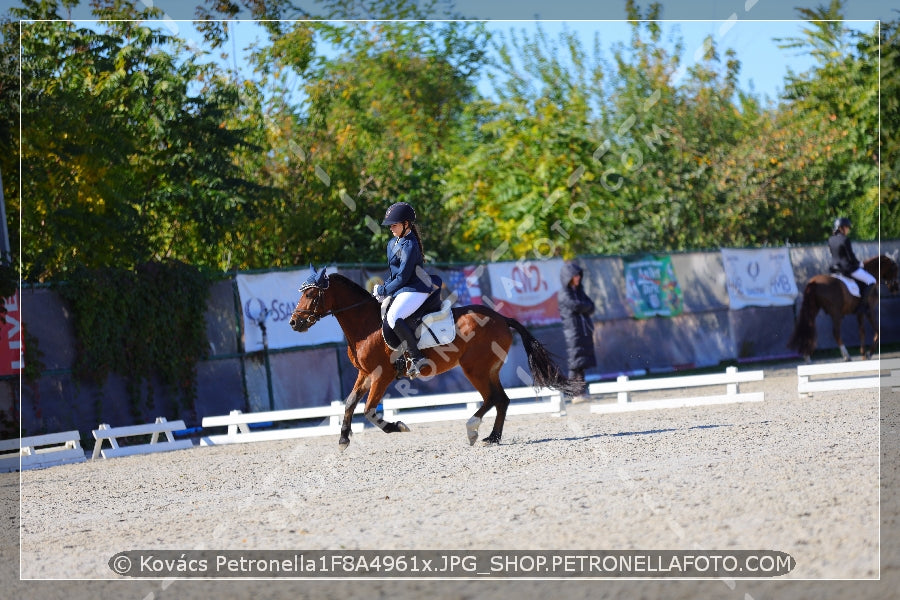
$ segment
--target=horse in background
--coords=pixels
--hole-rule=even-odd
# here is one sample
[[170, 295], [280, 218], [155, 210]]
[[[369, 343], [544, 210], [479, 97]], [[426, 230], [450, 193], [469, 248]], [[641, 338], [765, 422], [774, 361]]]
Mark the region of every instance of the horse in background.
[[[801, 354], [808, 363], [817, 343], [817, 335], [815, 321], [818, 312], [822, 310], [831, 317], [833, 336], [845, 361], [851, 361], [850, 355], [841, 339], [840, 326], [843, 317], [850, 314], [856, 313], [860, 339], [860, 356], [870, 359], [878, 341], [877, 307], [879, 300], [880, 284], [885, 284], [891, 293], [896, 293], [900, 287], [898, 280], [898, 265], [887, 255], [881, 255], [867, 260], [863, 264], [863, 268], [877, 279], [876, 288], [869, 294], [867, 307], [862, 314], [856, 311], [861, 299], [850, 294], [847, 287], [843, 282], [829, 274], [818, 274], [809, 279], [804, 289], [800, 311], [792, 334], [786, 347]], [[864, 318], [868, 320], [874, 332], [872, 346], [867, 349], [865, 342]]]

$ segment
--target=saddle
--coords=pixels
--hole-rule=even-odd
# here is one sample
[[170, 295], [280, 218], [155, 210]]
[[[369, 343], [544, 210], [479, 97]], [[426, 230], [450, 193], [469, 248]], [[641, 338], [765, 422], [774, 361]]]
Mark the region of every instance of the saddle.
[[[418, 341], [417, 348], [422, 349], [448, 344], [456, 338], [456, 328], [453, 316], [451, 302], [441, 300], [442, 279], [435, 275], [431, 275], [434, 288], [420, 307], [411, 315], [405, 319], [415, 333]], [[394, 332], [387, 324], [386, 315], [393, 298], [388, 298], [381, 305], [382, 327], [382, 336], [387, 346], [393, 351], [397, 350], [402, 342]], [[398, 379], [406, 370], [406, 356], [397, 360]]]
[[836, 279], [840, 281], [846, 286], [849, 293], [856, 298], [860, 298], [860, 292], [858, 282], [852, 278], [845, 275], [839, 272], [831, 272], [830, 275]]

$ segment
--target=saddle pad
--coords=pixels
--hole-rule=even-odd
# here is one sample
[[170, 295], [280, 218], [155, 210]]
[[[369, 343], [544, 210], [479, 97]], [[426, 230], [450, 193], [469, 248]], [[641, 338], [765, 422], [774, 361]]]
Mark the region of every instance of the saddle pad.
[[857, 282], [853, 279], [842, 274], [838, 273], [832, 273], [831, 276], [843, 282], [848, 289], [848, 292], [853, 296], [859, 298], [860, 294], [859, 289]]
[[423, 349], [448, 344], [454, 340], [456, 336], [455, 321], [453, 317], [452, 308], [449, 302], [445, 302], [441, 311], [425, 315], [422, 319], [422, 323], [417, 329], [417, 336], [419, 339], [418, 348]]

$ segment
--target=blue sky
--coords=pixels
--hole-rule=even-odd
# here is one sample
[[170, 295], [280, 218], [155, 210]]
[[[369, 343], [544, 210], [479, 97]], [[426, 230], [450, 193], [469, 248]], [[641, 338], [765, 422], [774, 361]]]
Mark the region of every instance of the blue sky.
[[[802, 37], [802, 29], [808, 26], [804, 21], [769, 21], [727, 20], [692, 20], [663, 22], [663, 43], [671, 49], [675, 38], [681, 38], [684, 46], [682, 57], [684, 64], [691, 64], [707, 36], [712, 36], [722, 60], [727, 47], [733, 49], [741, 63], [739, 82], [741, 89], [775, 101], [789, 70], [799, 74], [808, 70], [815, 64], [810, 56], [795, 49], [788, 50], [779, 48], [775, 38]], [[631, 33], [630, 25], [622, 21], [583, 21], [575, 20], [557, 21], [543, 20], [539, 24], [552, 41], [564, 27], [578, 34], [587, 49], [591, 47], [596, 33], [599, 37], [604, 59], [612, 59], [612, 46], [617, 43], [628, 44]], [[265, 37], [258, 26], [249, 20], [232, 23], [235, 34], [234, 46], [241, 55], [241, 50], [255, 40], [265, 41]], [[537, 29], [534, 20], [492, 21], [488, 26], [495, 31], [525, 30], [534, 33]], [[875, 27], [875, 21], [855, 21], [846, 23], [850, 29], [869, 31]], [[251, 77], [253, 71], [238, 59], [238, 67], [244, 76]], [[181, 23], [181, 34], [186, 35], [189, 23]], [[230, 43], [225, 50], [232, 52]], [[233, 58], [226, 63], [233, 66]], [[481, 89], [486, 92], [488, 88], [486, 84]]]
[[[666, 20], [666, 26], [680, 31], [684, 38], [685, 58], [689, 60], [706, 35], [712, 35], [721, 51], [728, 47], [733, 48], [742, 64], [740, 83], [742, 89], [775, 98], [789, 67], [800, 74], [812, 65], [809, 57], [777, 48], [771, 38], [797, 36], [803, 24], [798, 19], [801, 7], [811, 10], [828, 4], [829, 0], [695, 0], [690, 1], [658, 0], [662, 6], [660, 18]], [[601, 29], [604, 52], [608, 52], [610, 44], [616, 41], [627, 41], [628, 27], [625, 23], [625, 0], [596, 0], [587, 3], [582, 0], [519, 0], [515, 2], [488, 0], [439, 0], [429, 17], [444, 18], [448, 9], [472, 19], [495, 20], [493, 26], [525, 26], [535, 19], [543, 19], [547, 30], [563, 19], [571, 28], [586, 32], [585, 39], [590, 39], [594, 30]], [[845, 0], [842, 13], [851, 28], [870, 31], [876, 19], [892, 21], [900, 20], [900, 11], [884, 0]], [[183, 33], [191, 27], [185, 20], [195, 18], [198, 3], [187, 0], [135, 0], [137, 5], [153, 6], [162, 10], [169, 23]], [[91, 19], [89, 1], [81, 0], [63, 16], [75, 19]], [[253, 37], [248, 21], [248, 28], [240, 27], [242, 35], [235, 44], [240, 48]], [[301, 0], [294, 4], [315, 12], [320, 0]], [[651, 0], [635, 0], [645, 15]], [[248, 12], [243, 8], [236, 18], [248, 18]], [[366, 2], [355, 2], [358, 7]]]

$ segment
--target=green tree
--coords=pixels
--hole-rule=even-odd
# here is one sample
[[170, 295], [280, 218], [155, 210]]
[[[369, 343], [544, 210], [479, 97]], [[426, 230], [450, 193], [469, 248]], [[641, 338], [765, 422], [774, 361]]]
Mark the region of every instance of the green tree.
[[493, 260], [527, 259], [589, 251], [584, 232], [597, 220], [590, 189], [597, 186], [595, 174], [584, 167], [590, 165], [597, 140], [591, 128], [592, 100], [602, 77], [597, 56], [589, 57], [574, 34], [565, 31], [560, 40], [550, 40], [540, 28], [533, 40], [524, 32], [512, 32], [508, 42], [503, 36], [496, 42], [495, 86], [496, 100], [482, 99], [467, 106], [465, 117], [470, 132], [464, 140], [459, 158], [448, 173], [445, 186], [445, 223], [454, 242], [454, 257]]
[[879, 156], [881, 168], [881, 233], [884, 238], [900, 238], [900, 26], [900, 22], [894, 21], [889, 23], [882, 23], [879, 36], [864, 37], [862, 41], [866, 46], [870, 55], [880, 46], [881, 56], [880, 82], [881, 98], [881, 147]]
[[[806, 192], [806, 213], [817, 215], [819, 232], [803, 231], [799, 234], [801, 241], [821, 241], [834, 217], [841, 215], [852, 216], [855, 226], [855, 234], [864, 239], [875, 239], [878, 235], [877, 211], [878, 185], [878, 55], [877, 32], [851, 32], [842, 20], [842, 1], [832, 0], [828, 6], [815, 9], [799, 9], [801, 16], [810, 21], [801, 38], [784, 40], [784, 47], [804, 49], [817, 59], [817, 64], [809, 73], [792, 76], [786, 89], [786, 98], [790, 103], [788, 114], [794, 116], [789, 125], [797, 131], [822, 131], [823, 138], [814, 155], [817, 159], [803, 166], [820, 178], [820, 185]], [[798, 178], [803, 177], [803, 171], [797, 170], [792, 174]]]
[[[408, 201], [416, 207], [425, 225], [440, 230], [442, 172], [446, 172], [459, 131], [459, 116], [474, 90], [474, 77], [484, 52], [481, 26], [456, 23], [372, 22], [312, 25], [316, 42], [335, 50], [328, 56], [289, 52], [282, 40], [277, 40], [264, 63], [275, 72], [279, 67], [292, 68], [303, 77], [296, 107], [280, 103], [268, 105], [269, 141], [276, 150], [264, 173], [282, 189], [273, 209], [256, 223], [269, 234], [262, 247], [254, 252], [259, 256], [267, 252], [279, 264], [336, 261], [383, 261], [385, 237], [378, 224], [390, 202]], [[444, 255], [445, 237], [431, 234], [425, 252], [433, 258]], [[309, 37], [305, 29], [294, 28], [288, 35]]]
[[117, 20], [160, 16], [157, 9], [135, 10], [129, 5], [109, 1], [94, 8], [101, 24], [92, 29], [64, 21], [37, 21], [50, 15], [51, 2], [19, 9], [18, 16], [33, 21], [22, 24], [22, 244], [25, 277], [34, 280], [62, 277], [76, 265], [92, 267], [129, 267], [152, 260], [175, 259], [212, 267], [220, 266], [222, 233], [240, 221], [246, 198], [260, 189], [239, 174], [232, 155], [245, 144], [246, 131], [226, 126], [238, 107], [238, 92], [213, 63], [203, 63], [176, 38], [139, 21]]

